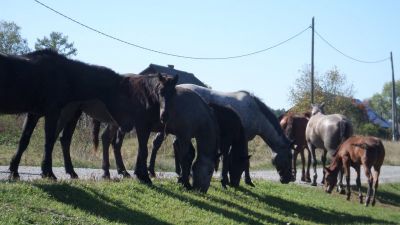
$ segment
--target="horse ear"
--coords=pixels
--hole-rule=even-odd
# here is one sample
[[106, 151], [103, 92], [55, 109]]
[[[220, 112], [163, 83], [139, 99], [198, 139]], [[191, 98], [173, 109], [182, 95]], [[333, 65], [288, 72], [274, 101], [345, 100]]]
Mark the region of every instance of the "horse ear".
[[250, 159], [252, 156], [253, 155], [248, 155], [247, 158], [249, 161]]
[[164, 76], [160, 73], [158, 71], [157, 75], [160, 82], [164, 84], [166, 81], [167, 80], [165, 76]]
[[311, 112], [306, 112], [302, 115], [305, 115], [303, 116], [309, 119], [311, 116]]
[[177, 74], [172, 78], [171, 83], [171, 85], [176, 86], [177, 83], [179, 79], [179, 75]]

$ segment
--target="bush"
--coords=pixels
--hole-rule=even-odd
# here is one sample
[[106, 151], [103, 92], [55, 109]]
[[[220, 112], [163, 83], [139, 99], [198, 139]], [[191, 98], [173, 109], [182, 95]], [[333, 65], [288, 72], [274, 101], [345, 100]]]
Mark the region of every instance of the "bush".
[[375, 136], [381, 138], [386, 139], [391, 136], [389, 130], [382, 128], [374, 124], [370, 123], [365, 123], [361, 125], [360, 125], [357, 133], [361, 135]]

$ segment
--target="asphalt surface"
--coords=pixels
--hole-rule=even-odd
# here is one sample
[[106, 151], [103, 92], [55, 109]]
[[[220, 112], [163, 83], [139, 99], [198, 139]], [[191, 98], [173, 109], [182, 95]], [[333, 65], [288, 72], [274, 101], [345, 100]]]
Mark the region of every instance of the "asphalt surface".
[[[400, 166], [382, 166], [379, 181], [381, 183], [387, 183], [400, 182]], [[41, 179], [40, 175], [41, 171], [40, 167], [19, 166], [20, 180], [28, 181], [30, 180]], [[80, 179], [102, 180], [102, 169], [79, 168], [75, 168], [75, 170]], [[279, 181], [279, 177], [276, 171], [272, 170], [266, 170], [262, 171], [255, 171], [251, 172], [251, 176], [253, 180], [262, 180]], [[59, 180], [66, 180], [70, 179], [69, 175], [65, 173], [64, 168], [60, 167], [53, 167], [53, 171]], [[156, 172], [157, 178], [154, 179], [176, 179], [177, 175], [173, 172]], [[8, 166], [0, 166], [0, 180], [8, 180], [9, 173]], [[110, 170], [111, 177], [112, 179], [123, 178], [118, 175], [116, 170]], [[355, 185], [355, 171], [351, 168], [351, 185]], [[318, 177], [317, 182], [320, 183], [322, 176], [322, 169], [317, 169]], [[363, 171], [361, 171], [361, 182], [366, 184], [367, 180]], [[298, 170], [296, 183], [304, 183], [299, 181], [300, 175]], [[218, 172], [213, 175], [218, 178], [220, 175]], [[133, 171], [130, 170], [129, 172], [134, 179]]]

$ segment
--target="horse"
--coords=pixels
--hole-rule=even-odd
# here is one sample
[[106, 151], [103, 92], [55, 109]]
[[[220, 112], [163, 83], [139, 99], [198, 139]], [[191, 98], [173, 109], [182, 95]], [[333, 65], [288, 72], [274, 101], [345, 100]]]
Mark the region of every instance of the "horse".
[[[62, 109], [66, 107], [69, 103], [96, 100], [101, 102], [110, 114], [115, 122], [125, 131], [130, 131], [133, 127], [133, 121], [129, 119], [131, 113], [131, 107], [126, 106], [129, 101], [126, 88], [125, 80], [122, 76], [107, 68], [88, 64], [75, 60], [69, 59], [51, 50], [40, 50], [19, 56], [0, 54], [0, 113], [11, 114], [29, 113], [45, 117], [45, 154], [42, 163], [42, 177], [56, 179], [52, 169], [52, 153], [56, 137], [57, 124], [59, 120]], [[33, 123], [25, 125], [31, 127]]]
[[[56, 135], [57, 137], [61, 131], [63, 131], [60, 140], [63, 152], [65, 169], [68, 174], [73, 178], [78, 178], [78, 176], [74, 170], [70, 156], [70, 145], [73, 133], [80, 115], [84, 112], [96, 120], [113, 124], [118, 128], [118, 124], [116, 123], [108, 112], [98, 100], [92, 100], [91, 101], [75, 102], [69, 104], [62, 109], [58, 123]], [[18, 166], [23, 153], [27, 148], [32, 133], [41, 115], [28, 113], [26, 117], [20, 141], [16, 154], [14, 155], [10, 164], [10, 178], [15, 179], [19, 177], [18, 170]], [[154, 90], [161, 90], [170, 84], [171, 77], [159, 74], [157, 75], [152, 75], [144, 79], [144, 83], [149, 83], [152, 85], [145, 85], [131, 88], [146, 88], [151, 90], [146, 90], [146, 93], [158, 93], [153, 91]], [[120, 150], [120, 148], [114, 148], [114, 151], [118, 174], [120, 174], [124, 177], [130, 177], [130, 175], [127, 171], [123, 163], [120, 153], [116, 152]], [[130, 96], [130, 101], [122, 103], [130, 105], [132, 101], [137, 101], [134, 96]], [[108, 169], [103, 176], [105, 178], [109, 178], [110, 176]], [[125, 77], [131, 76], [133, 80], [136, 79], [133, 74], [124, 74]], [[103, 154], [103, 157], [108, 157], [108, 155]], [[102, 162], [108, 162], [108, 159]], [[128, 89], [132, 87], [125, 87]]]
[[[372, 201], [371, 205], [375, 206], [375, 197], [378, 186], [380, 170], [384, 160], [385, 154], [385, 150], [381, 140], [378, 138], [370, 136], [352, 136], [345, 141], [338, 149], [334, 158], [329, 167], [324, 169], [326, 170], [325, 179], [325, 187], [327, 193], [331, 193], [337, 181], [338, 172], [343, 168], [346, 177], [347, 189], [346, 187], [347, 195], [347, 200], [349, 200], [351, 195], [350, 186], [350, 165], [356, 170], [357, 175], [356, 182], [359, 193], [359, 201], [361, 205], [363, 202], [363, 198], [361, 190], [360, 171], [360, 167], [362, 164], [366, 176], [368, 180], [367, 198], [366, 199], [365, 205], [368, 206], [372, 196]], [[372, 176], [371, 170], [372, 166], [374, 169], [374, 173]]]
[[[331, 156], [335, 153], [340, 144], [353, 134], [353, 127], [351, 122], [348, 118], [340, 114], [336, 114], [324, 115], [324, 103], [321, 104], [312, 104], [312, 109], [311, 116], [307, 125], [306, 130], [306, 139], [308, 147], [309, 152], [311, 155], [313, 167], [313, 172], [314, 172], [312, 185], [316, 186], [317, 173], [316, 170], [317, 161], [316, 160], [315, 149], [319, 148], [323, 150], [323, 153], [321, 159], [324, 168], [326, 163], [326, 156], [328, 151]], [[341, 184], [342, 176], [340, 172], [340, 183], [339, 187], [341, 188]], [[325, 177], [325, 170], [323, 173]], [[322, 184], [324, 181], [322, 179]]]
[[[279, 175], [281, 183], [288, 183], [292, 180], [291, 167], [291, 160], [292, 156], [291, 149], [291, 143], [284, 134], [278, 120], [269, 108], [257, 97], [245, 91], [231, 92], [221, 92], [191, 84], [181, 84], [176, 86], [192, 90], [202, 97], [207, 103], [211, 103], [217, 105], [229, 107], [238, 115], [240, 119], [245, 132], [246, 140], [250, 142], [257, 134], [270, 146], [273, 153], [272, 162], [276, 168]], [[251, 180], [248, 167], [245, 171], [245, 183], [254, 186]], [[156, 143], [162, 142], [163, 134], [159, 134], [154, 141], [156, 147], [160, 145]]]
[[[243, 173], [248, 166], [250, 157], [248, 154], [247, 141], [244, 133], [244, 129], [238, 116], [231, 108], [213, 104], [208, 104], [216, 116], [219, 128], [219, 155], [222, 156], [222, 163], [221, 182], [223, 189], [228, 185], [234, 187], [238, 187]], [[175, 159], [179, 158], [178, 142], [176, 139], [173, 144], [175, 155]], [[176, 159], [176, 174], [181, 175], [181, 164]], [[194, 158], [194, 148], [191, 144], [190, 148], [192, 159]], [[155, 151], [153, 151], [151, 157], [152, 157], [150, 163], [155, 161]], [[217, 170], [219, 162], [219, 156], [216, 161], [215, 170]]]
[[280, 120], [280, 124], [286, 136], [290, 139], [294, 141], [293, 155], [292, 162], [292, 170], [293, 180], [295, 180], [297, 172], [296, 167], [297, 156], [299, 153], [301, 157], [302, 167], [301, 181], [307, 182], [311, 182], [310, 173], [311, 155], [308, 153], [307, 170], [305, 170], [305, 161], [304, 150], [308, 148], [305, 136], [306, 127], [310, 116], [307, 112], [303, 115], [298, 115], [289, 112], [289, 113], [281, 115], [278, 119]]
[[[151, 184], [146, 165], [147, 157], [147, 141], [151, 131], [171, 133], [175, 135], [177, 139], [176, 143], [178, 151], [177, 153], [179, 165], [182, 165], [182, 173], [179, 182], [188, 189], [193, 188], [202, 192], [207, 192], [210, 184], [217, 155], [218, 145], [218, 135], [219, 131], [217, 122], [214, 113], [202, 99], [202, 98], [192, 91], [182, 88], [176, 87], [173, 93], [167, 95], [164, 106], [159, 108], [159, 120], [147, 129], [145, 134], [142, 129], [135, 124], [137, 134], [139, 141], [139, 146], [138, 159], [136, 164], [135, 173], [138, 178], [147, 183]], [[191, 142], [191, 138], [195, 138], [197, 146], [197, 156], [194, 164], [191, 166], [193, 157], [190, 150]], [[104, 132], [115, 133], [102, 137], [116, 137], [116, 129], [112, 129], [109, 124]], [[120, 133], [120, 136], [116, 140], [116, 146], [120, 147], [124, 137], [124, 133]], [[193, 186], [189, 181], [189, 175], [192, 167], [193, 173]], [[98, 135], [98, 129], [94, 129], [95, 140]], [[108, 146], [102, 146], [107, 148], [102, 150], [108, 153]], [[145, 116], [141, 121], [146, 121]], [[138, 167], [139, 163], [143, 167]], [[108, 143], [112, 143], [109, 139]], [[146, 136], [146, 139], [141, 138]]]

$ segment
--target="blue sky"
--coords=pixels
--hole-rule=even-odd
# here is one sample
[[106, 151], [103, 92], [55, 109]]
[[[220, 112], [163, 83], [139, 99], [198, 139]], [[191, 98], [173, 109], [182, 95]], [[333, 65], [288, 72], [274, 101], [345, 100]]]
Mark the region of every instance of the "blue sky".
[[[220, 57], [243, 54], [271, 46], [301, 31], [311, 24], [311, 18], [315, 15], [316, 31], [336, 47], [347, 54], [362, 60], [375, 60], [387, 57], [393, 51], [395, 72], [400, 77], [400, 1], [391, 0], [375, 1], [369, 0], [339, 1], [217, 1], [213, 0], [193, 1], [153, 1], [130, 1], [126, 0], [114, 1], [96, 0], [74, 1], [61, 0], [57, 1], [41, 0], [42, 2], [83, 23], [124, 40], [153, 49], [183, 55], [202, 57]], [[288, 91], [304, 66], [310, 64], [311, 30], [281, 46], [257, 55], [233, 60], [190, 60], [161, 55], [129, 46], [99, 35], [63, 18], [31, 0], [3, 1], [0, 20], [15, 21], [22, 29], [22, 36], [27, 39], [32, 49], [37, 39], [56, 31], [66, 34], [78, 50], [78, 55], [74, 58], [90, 63], [109, 67], [120, 73], [139, 73], [151, 63], [163, 65], [172, 64], [178, 69], [191, 72], [214, 89], [222, 91], [248, 90], [263, 99], [266, 104], [273, 108], [289, 108]], [[347, 76], [348, 81], [354, 85], [356, 97], [362, 99], [370, 97], [375, 93], [380, 92], [385, 82], [391, 81], [390, 61], [377, 64], [364, 64], [352, 61], [337, 53], [316, 36], [315, 41], [315, 67], [317, 73], [323, 73], [335, 66]]]

